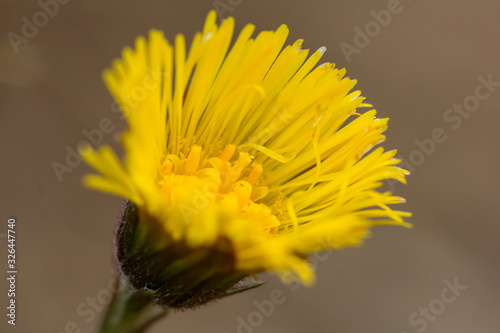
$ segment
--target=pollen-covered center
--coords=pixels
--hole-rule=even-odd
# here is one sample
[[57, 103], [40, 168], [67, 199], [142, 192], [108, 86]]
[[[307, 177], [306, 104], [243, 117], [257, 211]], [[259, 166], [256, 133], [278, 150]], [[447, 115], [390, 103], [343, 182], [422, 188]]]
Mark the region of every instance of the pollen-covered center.
[[280, 222], [273, 213], [270, 207], [260, 202], [268, 193], [268, 188], [259, 183], [263, 169], [261, 164], [252, 162], [253, 158], [249, 153], [241, 152], [235, 155], [235, 146], [231, 145], [226, 146], [219, 156], [207, 157], [200, 146], [194, 145], [190, 150], [187, 156], [167, 155], [163, 163], [160, 187], [169, 207], [169, 213], [165, 225], [176, 239], [184, 238], [191, 246], [210, 245], [220, 236], [226, 236], [235, 241], [240, 238], [269, 236], [277, 232]]

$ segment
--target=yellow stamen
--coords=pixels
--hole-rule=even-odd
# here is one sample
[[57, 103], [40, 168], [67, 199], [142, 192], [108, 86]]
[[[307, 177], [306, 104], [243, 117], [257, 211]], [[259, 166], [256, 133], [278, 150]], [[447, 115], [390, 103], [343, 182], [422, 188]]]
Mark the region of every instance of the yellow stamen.
[[223, 151], [220, 156], [220, 159], [224, 162], [228, 162], [232, 157], [235, 151], [235, 146], [233, 145], [227, 145]]
[[173, 165], [174, 165], [172, 161], [168, 159], [167, 159], [163, 162], [161, 170], [164, 175], [170, 175], [172, 172]]
[[256, 183], [261, 174], [262, 174], [263, 170], [262, 164], [258, 163], [255, 163], [247, 179], [248, 183], [250, 183], [250, 185], [254, 186]]
[[201, 153], [201, 146], [194, 145], [191, 149], [188, 156], [187, 160], [185, 161], [184, 170], [185, 174], [188, 175], [194, 175], [198, 169], [199, 163], [200, 163]]

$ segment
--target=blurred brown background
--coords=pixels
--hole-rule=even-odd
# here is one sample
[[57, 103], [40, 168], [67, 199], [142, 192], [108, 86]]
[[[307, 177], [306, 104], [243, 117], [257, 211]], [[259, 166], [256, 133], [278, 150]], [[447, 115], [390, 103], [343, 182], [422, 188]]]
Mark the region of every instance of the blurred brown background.
[[[350, 332], [408, 333], [419, 332], [500, 332], [499, 203], [500, 84], [479, 88], [481, 100], [474, 97], [481, 77], [500, 83], [500, 4], [496, 1], [417, 1], [406, 0], [348, 1], [254, 1], [250, 0], [188, 1], [98, 1], [66, 0], [52, 17], [38, 14], [44, 7], [36, 1], [9, 1], [0, 3], [0, 114], [1, 179], [0, 266], [5, 272], [7, 217], [17, 218], [18, 279], [17, 284], [17, 326], [6, 325], [7, 287], [5, 277], [0, 284], [1, 332], [92, 332], [98, 323], [107, 288], [112, 275], [111, 244], [113, 226], [121, 207], [122, 199], [83, 189], [79, 180], [89, 169], [81, 163], [59, 181], [50, 165], [55, 161], [65, 163], [67, 145], [74, 149], [85, 138], [81, 131], [97, 128], [102, 118], [110, 118], [118, 129], [102, 138], [110, 143], [125, 125], [111, 109], [112, 100], [101, 80], [101, 71], [141, 34], [146, 34], [150, 28], [162, 29], [171, 41], [178, 32], [189, 38], [201, 29], [207, 11], [226, 5], [228, 9], [220, 14], [236, 18], [238, 32], [247, 22], [255, 23], [258, 31], [277, 28], [283, 22], [291, 28], [289, 43], [304, 37], [304, 47], [314, 49], [324, 45], [329, 49], [323, 58], [345, 68], [382, 117], [391, 118], [386, 148], [396, 148], [414, 170], [407, 186], [395, 185], [396, 193], [408, 198], [406, 209], [413, 212], [414, 230], [392, 227], [378, 227], [363, 248], [338, 251], [319, 263], [317, 285], [313, 288], [285, 286], [272, 275], [265, 286], [195, 311], [176, 314], [153, 327], [150, 332]], [[40, 26], [35, 34], [19, 44], [17, 54], [8, 37], [10, 32], [23, 37], [23, 16], [32, 23], [34, 14]], [[273, 289], [281, 289], [287, 301], [276, 305], [271, 315], [258, 314], [255, 302], [268, 300]], [[464, 117], [446, 110], [467, 103]], [[468, 287], [453, 293], [447, 283]], [[436, 128], [440, 142], [429, 143]], [[356, 35], [368, 28], [366, 39]], [[353, 51], [347, 57], [342, 47]], [[422, 149], [415, 140], [427, 144]]]

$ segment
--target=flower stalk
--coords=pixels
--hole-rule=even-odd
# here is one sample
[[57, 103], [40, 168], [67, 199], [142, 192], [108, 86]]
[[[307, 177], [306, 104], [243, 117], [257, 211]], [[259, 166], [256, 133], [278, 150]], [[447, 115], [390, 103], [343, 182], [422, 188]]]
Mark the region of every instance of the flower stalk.
[[139, 333], [143, 332], [153, 323], [159, 319], [167, 315], [168, 311], [155, 304], [154, 299], [154, 293], [141, 290], [136, 290], [130, 287], [122, 278], [118, 278], [115, 287], [114, 293], [98, 333]]

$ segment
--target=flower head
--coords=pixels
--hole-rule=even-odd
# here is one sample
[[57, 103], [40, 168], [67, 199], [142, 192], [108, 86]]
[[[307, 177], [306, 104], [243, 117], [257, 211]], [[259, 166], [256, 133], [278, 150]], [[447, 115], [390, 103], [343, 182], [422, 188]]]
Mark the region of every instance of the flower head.
[[[351, 92], [356, 82], [346, 77], [344, 69], [337, 69], [330, 63], [317, 64], [326, 49], [322, 48], [311, 54], [301, 48], [301, 39], [283, 48], [289, 30], [283, 24], [275, 31], [265, 31], [251, 38], [255, 26], [246, 25], [230, 48], [234, 25], [233, 18], [225, 19], [219, 27], [215, 22], [215, 11], [207, 16], [203, 32], [195, 35], [187, 52], [183, 35], [176, 36], [174, 45], [170, 45], [160, 31], [151, 31], [148, 41], [139, 36], [133, 49], [125, 49], [121, 60], [116, 60], [104, 74], [105, 82], [120, 106], [130, 128], [121, 138], [127, 154], [122, 162], [108, 145], [82, 152], [84, 159], [101, 174], [85, 177], [86, 186], [128, 198], [133, 204], [136, 224], [125, 246], [148, 254], [150, 275], [136, 279], [135, 285], [155, 289], [168, 288], [171, 295], [175, 285], [191, 290], [196, 285], [222, 286], [219, 291], [231, 286], [244, 276], [264, 271], [275, 271], [286, 281], [291, 271], [307, 284], [313, 281], [314, 276], [305, 256], [312, 252], [358, 245], [374, 225], [391, 224], [407, 226], [403, 219], [408, 213], [392, 210], [388, 205], [404, 202], [402, 198], [376, 191], [386, 178], [405, 182], [406, 171], [398, 168], [394, 150], [386, 152], [382, 148], [370, 149], [385, 139], [383, 133], [387, 127], [387, 119], [377, 119], [375, 109], [362, 113], [357, 109], [371, 106], [364, 103], [359, 91]], [[204, 267], [202, 276], [189, 276], [189, 267]]]

